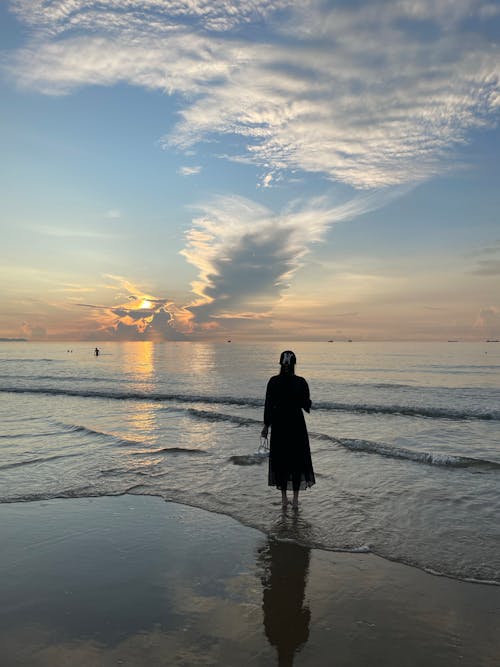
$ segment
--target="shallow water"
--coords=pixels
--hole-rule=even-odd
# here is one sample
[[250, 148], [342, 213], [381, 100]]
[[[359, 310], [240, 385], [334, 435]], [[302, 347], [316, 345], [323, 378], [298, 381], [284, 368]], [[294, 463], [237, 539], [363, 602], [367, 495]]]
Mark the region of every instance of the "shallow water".
[[96, 359], [89, 344], [0, 343], [0, 383], [2, 428], [0, 438], [0, 501], [131, 493], [152, 495], [225, 513], [268, 533], [320, 548], [372, 551], [382, 556], [453, 577], [500, 583], [500, 378], [500, 344], [354, 343], [301, 343], [294, 346], [298, 359], [297, 373], [308, 379], [314, 410], [306, 416], [318, 485], [302, 494], [298, 519], [282, 533], [279, 491], [267, 488], [267, 461], [257, 454], [265, 388], [269, 376], [277, 372], [278, 353], [290, 344], [105, 343]]

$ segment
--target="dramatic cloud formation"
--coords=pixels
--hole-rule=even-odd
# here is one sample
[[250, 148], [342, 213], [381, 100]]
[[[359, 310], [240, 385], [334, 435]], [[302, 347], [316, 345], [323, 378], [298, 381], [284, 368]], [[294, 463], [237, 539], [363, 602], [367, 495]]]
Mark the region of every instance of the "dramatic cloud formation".
[[97, 333], [97, 338], [132, 340], [182, 340], [186, 338], [184, 331], [190, 332], [192, 315], [183, 308], [178, 308], [170, 299], [159, 299], [145, 293], [139, 288], [120, 276], [106, 276], [123, 290], [126, 301], [114, 307], [102, 305], [79, 303], [79, 307], [90, 309], [98, 326]]
[[[496, 10], [495, 5], [474, 0], [391, 2], [376, 0], [367, 3], [281, 2], [187, 2], [163, 0], [109, 0], [105, 2], [66, 0], [48, 3], [37, 0], [14, 0], [11, 4], [18, 16], [36, 31], [31, 44], [18, 51], [6, 66], [22, 86], [53, 94], [65, 94], [84, 84], [110, 85], [121, 82], [182, 95], [185, 101], [179, 124], [165, 136], [165, 146], [182, 149], [215, 135], [231, 135], [245, 140], [233, 157], [238, 159], [244, 149], [247, 158], [268, 171], [262, 182], [268, 186], [271, 172], [295, 169], [322, 174], [361, 189], [422, 180], [446, 167], [450, 149], [467, 140], [467, 130], [492, 123], [500, 105], [500, 50], [486, 36], [487, 23]], [[238, 24], [256, 24], [251, 41], [238, 31]]]
[[332, 224], [346, 220], [379, 207], [390, 196], [378, 193], [359, 197], [343, 205], [333, 206], [323, 200], [317, 200], [276, 215], [264, 207], [241, 197], [218, 198], [203, 208], [203, 215], [195, 220], [194, 225], [187, 235], [188, 243], [182, 253], [199, 271], [198, 280], [193, 283], [193, 291], [200, 298], [187, 308], [194, 313], [196, 322], [202, 326], [215, 320], [226, 319], [259, 319], [268, 317], [306, 255], [314, 243], [318, 243]]

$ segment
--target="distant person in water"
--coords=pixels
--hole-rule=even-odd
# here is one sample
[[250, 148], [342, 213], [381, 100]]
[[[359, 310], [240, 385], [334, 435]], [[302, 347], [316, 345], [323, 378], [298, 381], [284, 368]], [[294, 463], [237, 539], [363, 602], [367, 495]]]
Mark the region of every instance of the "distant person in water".
[[264, 415], [264, 425], [261, 435], [267, 438], [269, 426], [271, 430], [268, 484], [281, 490], [283, 509], [288, 505], [287, 490], [293, 490], [292, 506], [295, 510], [298, 506], [299, 491], [315, 484], [315, 477], [311, 459], [308, 434], [302, 409], [310, 413], [311, 403], [308, 384], [305, 379], [295, 374], [296, 356], [291, 350], [283, 351], [280, 357], [281, 373], [270, 378], [267, 386]]
[[94, 351], [94, 354], [96, 357], [99, 356], [99, 352], [100, 352], [98, 347], [96, 347]]

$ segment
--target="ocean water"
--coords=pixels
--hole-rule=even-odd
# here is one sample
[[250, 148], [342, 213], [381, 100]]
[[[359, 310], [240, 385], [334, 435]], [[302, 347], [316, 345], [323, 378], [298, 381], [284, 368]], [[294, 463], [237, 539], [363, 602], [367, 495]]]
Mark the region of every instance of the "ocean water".
[[468, 580], [500, 584], [500, 343], [298, 343], [292, 346], [298, 357], [297, 373], [309, 381], [313, 408], [307, 420], [317, 484], [300, 495], [301, 507], [290, 521], [291, 510], [281, 511], [280, 492], [267, 486], [267, 458], [258, 453], [265, 389], [269, 377], [278, 372], [279, 353], [291, 343], [102, 343], [100, 357], [93, 356], [93, 346], [85, 343], [0, 343], [0, 503], [54, 498], [130, 494], [151, 495], [225, 514], [272, 536], [327, 550], [367, 551], [438, 574]]

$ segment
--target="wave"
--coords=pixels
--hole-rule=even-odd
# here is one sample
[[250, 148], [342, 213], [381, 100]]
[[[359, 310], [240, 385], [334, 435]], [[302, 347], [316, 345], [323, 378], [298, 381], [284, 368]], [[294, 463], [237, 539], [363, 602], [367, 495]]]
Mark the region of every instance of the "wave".
[[219, 421], [224, 422], [230, 422], [240, 426], [247, 426], [255, 424], [262, 424], [262, 420], [260, 420], [248, 417], [244, 417], [206, 410], [201, 410], [192, 408], [188, 408], [186, 411], [191, 416], [202, 419], [206, 421], [217, 422]]
[[[480, 467], [492, 469], [500, 469], [500, 463], [483, 459], [447, 454], [422, 452], [394, 446], [383, 443], [359, 439], [339, 438], [322, 433], [309, 431], [310, 438], [318, 440], [328, 441], [353, 451], [377, 454], [386, 457], [407, 460], [430, 465], [459, 468]], [[189, 409], [189, 413], [198, 418], [210, 421], [223, 421], [243, 426], [259, 425], [263, 422], [256, 419], [241, 417], [217, 412]], [[244, 465], [253, 463], [251, 457], [246, 457], [251, 463], [245, 463], [245, 457], [231, 457], [230, 460], [234, 463]], [[235, 458], [243, 461], [234, 461]]]
[[264, 403], [262, 399], [224, 396], [211, 396], [192, 394], [174, 394], [159, 392], [140, 392], [136, 391], [124, 392], [119, 393], [110, 391], [90, 390], [76, 390], [63, 388], [41, 387], [0, 387], [0, 393], [31, 394], [39, 394], [51, 396], [65, 396], [87, 398], [99, 398], [115, 400], [142, 400], [154, 402], [167, 402], [172, 401], [188, 403], [199, 403], [222, 404], [257, 407], [263, 407]]
[[201, 449], [190, 448], [174, 447], [167, 447], [163, 448], [153, 449], [143, 451], [139, 451], [131, 452], [132, 455], [137, 456], [144, 456], [154, 454], [184, 454], [205, 455], [209, 455], [208, 451]]
[[[203, 403], [263, 408], [263, 400], [250, 397], [212, 396], [192, 394], [163, 393], [153, 392], [149, 393], [133, 391], [116, 393], [111, 391], [89, 390], [75, 390], [69, 389], [36, 387], [32, 388], [22, 387], [0, 387], [1, 393], [36, 394], [90, 398], [101, 398], [111, 400], [140, 400], [156, 402]], [[338, 411], [359, 414], [378, 414], [413, 417], [455, 420], [463, 421], [467, 420], [500, 421], [500, 411], [496, 410], [482, 411], [467, 411], [462, 409], [444, 408], [426, 406], [392, 405], [383, 405], [356, 403], [347, 403], [316, 401], [312, 408], [327, 411]]]
[[[500, 469], [500, 462], [477, 458], [451, 454], [417, 451], [379, 442], [361, 439], [341, 438], [322, 433], [310, 431], [309, 434], [312, 439], [326, 441], [354, 452], [362, 452], [397, 459], [401, 459], [423, 464], [452, 468], [470, 468], [490, 470]], [[189, 408], [185, 410], [190, 416], [203, 421], [232, 423], [238, 426], [260, 426], [261, 420], [209, 410]], [[104, 440], [110, 440], [115, 444], [122, 446], [139, 448], [144, 446], [144, 442], [120, 437], [113, 434], [89, 428], [82, 425], [67, 424], [60, 422], [52, 422], [66, 433], [82, 433], [100, 438]], [[133, 451], [133, 455], [142, 455], [166, 453], [178, 453], [202, 455], [209, 453], [204, 450], [175, 447]], [[252, 455], [230, 458], [235, 465], [251, 465], [261, 462], [261, 457], [253, 460]]]
[[[500, 586], [500, 581], [492, 579], [483, 579], [475, 577], [468, 577], [464, 576], [459, 578], [441, 571], [428, 567], [420, 567], [424, 572], [434, 576], [454, 579], [457, 578], [461, 581], [468, 582], [466, 583], [480, 584], [492, 586]], [[394, 558], [394, 562], [401, 562], [405, 563], [405, 561], [398, 561]], [[418, 565], [415, 567], [419, 567]]]
[[[103, 383], [107, 382], [112, 384], [115, 380], [109, 377], [74, 375], [43, 375], [21, 374], [16, 372], [15, 376], [11, 373], [0, 373], [0, 379], [7, 380], [12, 380], [47, 381], [68, 382], [75, 383], [82, 382]], [[135, 381], [135, 380], [120, 377], [120, 384], [129, 384]]]
[[383, 443], [359, 439], [337, 438], [325, 434], [309, 432], [311, 437], [320, 440], [326, 440], [350, 450], [351, 451], [362, 452], [379, 455], [390, 458], [402, 459], [435, 466], [455, 468], [469, 468], [500, 469], [500, 463], [484, 459], [448, 454], [423, 452], [397, 447]]
[[47, 462], [59, 459], [82, 456], [84, 454], [78, 453], [73, 454], [55, 455], [47, 457], [39, 457], [11, 463], [0, 465], [0, 470], [5, 470], [13, 468], [21, 467], [34, 464]]
[[404, 416], [456, 420], [477, 420], [500, 421], [500, 411], [493, 410], [485, 412], [476, 412], [466, 411], [459, 409], [422, 406], [358, 404], [348, 403], [326, 402], [316, 401], [313, 406], [317, 409], [329, 411], [337, 411], [367, 414], [402, 415]]
[[60, 435], [60, 431], [49, 431], [47, 432], [28, 433], [6, 434], [0, 434], [0, 440], [8, 440], [29, 438], [48, 437], [56, 436]]
[[[110, 440], [119, 445], [130, 447], [141, 447], [144, 443], [140, 441], [119, 437], [110, 433], [93, 429], [80, 425], [67, 424], [59, 422], [55, 423], [69, 433], [82, 433]], [[147, 449], [140, 449], [129, 453], [135, 456], [145, 456], [149, 455], [166, 453], [177, 454], [185, 454], [206, 455], [210, 454], [206, 450], [193, 448], [173, 447], [163, 447], [165, 448]]]
[[129, 447], [138, 447], [143, 445], [143, 442], [135, 440], [123, 438], [110, 433], [89, 428], [82, 425], [67, 424], [60, 422], [53, 422], [54, 424], [63, 429], [63, 432], [70, 433], [82, 433], [88, 435], [94, 436], [105, 441], [109, 440], [118, 445]]
[[44, 358], [16, 358], [10, 357], [8, 358], [4, 358], [0, 359], [0, 364], [19, 363], [32, 363], [47, 362], [60, 363], [64, 363], [64, 360], [60, 359]]

